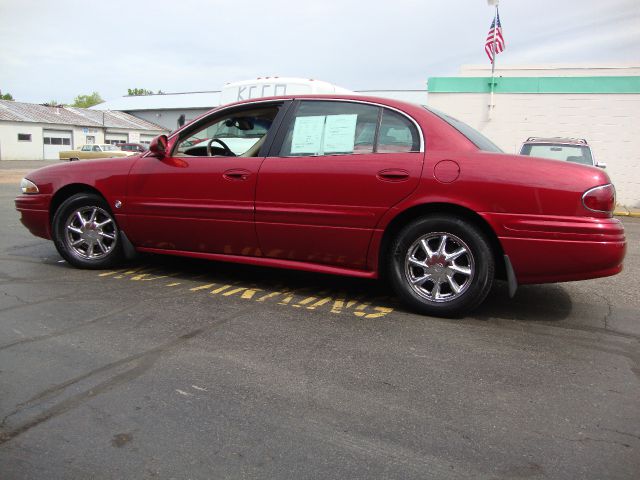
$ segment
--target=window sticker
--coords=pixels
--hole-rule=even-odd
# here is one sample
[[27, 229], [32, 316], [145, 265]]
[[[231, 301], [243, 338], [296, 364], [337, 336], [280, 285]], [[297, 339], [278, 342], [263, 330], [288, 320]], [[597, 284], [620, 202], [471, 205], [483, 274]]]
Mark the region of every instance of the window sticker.
[[352, 153], [354, 149], [356, 126], [358, 114], [344, 114], [342, 115], [330, 115], [326, 117], [323, 147], [323, 153], [327, 154], [332, 153]]
[[297, 117], [295, 121], [292, 138], [291, 154], [318, 154], [321, 148], [326, 116], [308, 116], [304, 117]]

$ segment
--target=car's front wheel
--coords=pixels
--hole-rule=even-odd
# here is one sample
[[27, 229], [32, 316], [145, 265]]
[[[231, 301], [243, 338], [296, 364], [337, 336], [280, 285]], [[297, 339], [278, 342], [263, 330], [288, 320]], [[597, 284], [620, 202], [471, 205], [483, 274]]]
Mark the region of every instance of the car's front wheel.
[[52, 226], [53, 240], [58, 251], [65, 260], [76, 267], [96, 269], [110, 267], [123, 258], [118, 226], [116, 221], [104, 199], [93, 193], [79, 193], [70, 197], [62, 203], [55, 213]]
[[419, 219], [405, 226], [392, 241], [388, 263], [390, 280], [397, 294], [409, 305], [422, 313], [437, 316], [459, 316], [477, 307], [486, 297], [493, 283], [495, 265], [491, 247], [484, 233], [470, 222], [456, 217], [435, 215]]

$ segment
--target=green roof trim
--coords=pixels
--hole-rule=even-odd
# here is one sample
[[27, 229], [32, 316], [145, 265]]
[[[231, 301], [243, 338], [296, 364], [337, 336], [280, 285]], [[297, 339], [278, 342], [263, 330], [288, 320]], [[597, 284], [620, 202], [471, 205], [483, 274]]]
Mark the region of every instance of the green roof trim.
[[[494, 78], [495, 86], [494, 93], [578, 93], [601, 94], [635, 94], [640, 93], [640, 76], [594, 76], [590, 77], [498, 77]], [[428, 93], [490, 93], [491, 77], [432, 77], [428, 79], [427, 87]]]

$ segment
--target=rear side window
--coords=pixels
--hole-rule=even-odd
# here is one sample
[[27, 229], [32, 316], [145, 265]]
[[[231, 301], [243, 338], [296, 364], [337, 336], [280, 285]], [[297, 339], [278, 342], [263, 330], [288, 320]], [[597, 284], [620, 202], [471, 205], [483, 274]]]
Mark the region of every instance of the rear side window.
[[299, 106], [284, 138], [279, 156], [311, 156], [374, 153], [394, 153], [420, 151], [420, 141], [417, 127], [408, 119], [399, 113], [381, 107], [350, 102], [310, 101], [302, 101]]
[[415, 152], [419, 151], [420, 145], [419, 138], [416, 126], [408, 119], [404, 116], [396, 112], [384, 108], [379, 132], [377, 152], [382, 153], [407, 152]]
[[305, 101], [300, 104], [285, 136], [283, 144], [278, 156], [311, 156], [360, 153], [372, 153], [374, 148], [375, 134], [380, 109], [374, 106], [345, 102]]

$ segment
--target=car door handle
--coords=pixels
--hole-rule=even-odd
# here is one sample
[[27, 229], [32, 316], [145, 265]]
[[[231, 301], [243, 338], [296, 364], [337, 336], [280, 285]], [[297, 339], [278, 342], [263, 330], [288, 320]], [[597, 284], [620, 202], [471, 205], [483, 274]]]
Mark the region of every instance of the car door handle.
[[223, 173], [223, 177], [227, 180], [234, 181], [239, 181], [246, 180], [250, 177], [251, 173], [250, 171], [242, 169], [231, 169], [233, 170], [228, 170]]
[[405, 170], [401, 169], [386, 169], [378, 172], [376, 177], [380, 180], [390, 182], [400, 182], [408, 180], [410, 176], [409, 172]]

